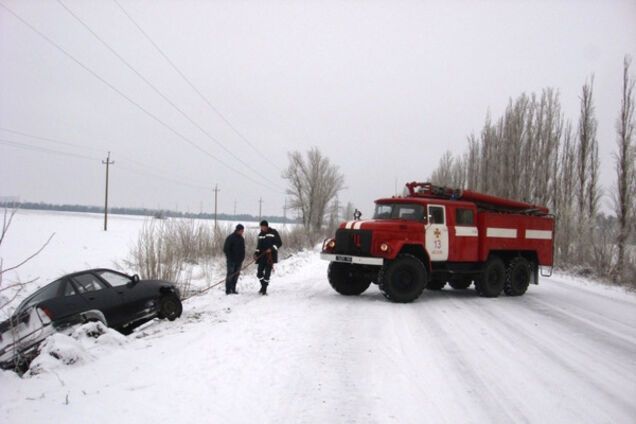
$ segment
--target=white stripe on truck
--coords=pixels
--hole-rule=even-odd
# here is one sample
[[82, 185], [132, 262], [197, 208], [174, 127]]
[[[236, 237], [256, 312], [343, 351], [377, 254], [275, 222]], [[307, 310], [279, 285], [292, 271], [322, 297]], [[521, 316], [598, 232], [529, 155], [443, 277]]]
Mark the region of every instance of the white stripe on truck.
[[456, 229], [455, 235], [458, 237], [477, 237], [478, 235], [478, 231], [477, 227], [468, 227], [458, 226], [454, 228]]
[[546, 230], [526, 230], [525, 233], [525, 238], [528, 239], [552, 240], [552, 231]]
[[487, 237], [500, 238], [517, 238], [517, 230], [515, 229], [501, 228], [489, 228], [491, 227], [487, 228]]

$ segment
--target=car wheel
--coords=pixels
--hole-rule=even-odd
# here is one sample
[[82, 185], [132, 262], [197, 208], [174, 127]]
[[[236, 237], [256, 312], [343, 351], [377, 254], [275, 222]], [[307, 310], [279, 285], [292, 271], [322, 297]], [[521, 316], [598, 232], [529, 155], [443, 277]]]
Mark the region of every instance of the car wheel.
[[162, 319], [167, 319], [173, 321], [177, 318], [181, 316], [182, 310], [182, 304], [178, 297], [172, 294], [161, 297], [159, 304], [159, 310], [158, 317]]

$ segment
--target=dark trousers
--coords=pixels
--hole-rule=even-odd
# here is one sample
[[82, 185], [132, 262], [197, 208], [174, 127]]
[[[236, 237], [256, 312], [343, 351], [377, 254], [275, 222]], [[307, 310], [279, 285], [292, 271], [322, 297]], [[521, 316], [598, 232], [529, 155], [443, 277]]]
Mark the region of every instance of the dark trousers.
[[226, 293], [236, 292], [236, 286], [240, 273], [242, 262], [233, 262], [227, 261], [226, 287]]
[[269, 264], [267, 260], [262, 260], [264, 261], [259, 261], [257, 271], [257, 277], [260, 281], [262, 286], [267, 286], [270, 281], [270, 277], [273, 265]]

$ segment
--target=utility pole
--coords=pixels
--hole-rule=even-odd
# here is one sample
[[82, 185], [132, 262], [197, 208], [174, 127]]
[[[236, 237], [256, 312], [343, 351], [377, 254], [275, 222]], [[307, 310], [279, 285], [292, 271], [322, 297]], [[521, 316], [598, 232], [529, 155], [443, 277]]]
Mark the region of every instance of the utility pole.
[[285, 198], [283, 210], [283, 228], [286, 228], [286, 219], [287, 203], [286, 198]]
[[216, 231], [217, 225], [217, 204], [218, 192], [221, 190], [219, 189], [218, 188], [218, 184], [216, 184], [214, 190], [214, 228]]
[[262, 217], [262, 205], [263, 201], [262, 198], [259, 198], [259, 221], [261, 221]]
[[104, 221], [104, 231], [107, 231], [108, 204], [109, 179], [109, 167], [110, 165], [114, 165], [115, 162], [110, 160], [110, 152], [109, 150], [108, 155], [106, 161], [101, 161], [103, 162], [101, 163], [106, 165], [106, 170], [105, 193], [105, 198]]

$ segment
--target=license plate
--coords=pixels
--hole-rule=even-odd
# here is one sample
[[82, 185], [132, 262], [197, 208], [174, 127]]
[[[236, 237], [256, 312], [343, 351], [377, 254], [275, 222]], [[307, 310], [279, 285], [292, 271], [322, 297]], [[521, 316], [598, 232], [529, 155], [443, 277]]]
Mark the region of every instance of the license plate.
[[336, 261], [341, 262], [346, 262], [351, 263], [352, 261], [352, 257], [350, 256], [336, 256]]

